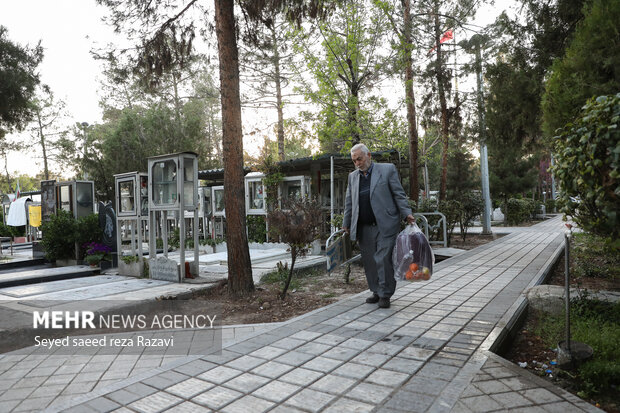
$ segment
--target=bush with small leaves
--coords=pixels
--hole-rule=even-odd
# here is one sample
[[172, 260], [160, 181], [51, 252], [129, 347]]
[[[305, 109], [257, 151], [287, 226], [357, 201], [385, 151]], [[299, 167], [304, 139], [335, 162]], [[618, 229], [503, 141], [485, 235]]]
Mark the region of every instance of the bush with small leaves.
[[620, 172], [620, 93], [609, 96], [601, 96], [587, 102], [578, 118], [574, 122], [567, 124], [554, 141], [554, 150], [555, 164], [552, 169], [559, 187], [559, 195], [557, 202], [560, 211], [574, 220], [583, 229], [604, 237], [620, 245], [620, 188], [619, 184]]

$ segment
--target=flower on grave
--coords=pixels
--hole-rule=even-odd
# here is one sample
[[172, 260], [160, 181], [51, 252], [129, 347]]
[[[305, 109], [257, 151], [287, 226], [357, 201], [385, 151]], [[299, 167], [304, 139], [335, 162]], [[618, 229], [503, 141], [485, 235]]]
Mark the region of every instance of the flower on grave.
[[112, 251], [111, 247], [100, 243], [94, 242], [83, 244], [83, 248], [86, 249], [85, 261], [91, 265], [97, 265], [104, 260], [108, 261], [112, 259], [110, 255]]

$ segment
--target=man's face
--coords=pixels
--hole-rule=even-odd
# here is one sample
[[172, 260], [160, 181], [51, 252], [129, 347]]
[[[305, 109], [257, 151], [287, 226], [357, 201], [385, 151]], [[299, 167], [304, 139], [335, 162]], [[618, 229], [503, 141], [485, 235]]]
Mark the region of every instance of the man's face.
[[357, 150], [351, 154], [352, 161], [353, 161], [356, 168], [357, 169], [365, 173], [369, 168], [371, 164], [371, 153], [366, 154], [361, 150]]

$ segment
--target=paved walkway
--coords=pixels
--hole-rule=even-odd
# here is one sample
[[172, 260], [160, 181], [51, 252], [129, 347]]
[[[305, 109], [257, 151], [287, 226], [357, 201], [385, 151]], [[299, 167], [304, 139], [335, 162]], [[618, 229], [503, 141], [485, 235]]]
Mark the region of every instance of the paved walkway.
[[[525, 305], [522, 291], [540, 282], [563, 249], [562, 222], [556, 218], [515, 233], [438, 264], [430, 282], [399, 284], [390, 310], [364, 303], [364, 293], [277, 325], [258, 325], [251, 331], [221, 330], [223, 349], [220, 353], [200, 356], [129, 354], [124, 353], [84, 355], [38, 354], [33, 347], [0, 356], [0, 411], [141, 412], [169, 411], [180, 412], [372, 412], [489, 412], [493, 411], [566, 412], [601, 411], [568, 393], [512, 365], [491, 352]], [[196, 331], [184, 331], [189, 340], [198, 340]]]

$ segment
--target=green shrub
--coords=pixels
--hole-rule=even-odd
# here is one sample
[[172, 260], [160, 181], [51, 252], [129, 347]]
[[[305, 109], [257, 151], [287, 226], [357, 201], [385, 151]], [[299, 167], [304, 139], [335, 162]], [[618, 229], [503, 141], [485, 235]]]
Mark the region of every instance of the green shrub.
[[3, 214], [0, 213], [0, 236], [5, 237], [20, 237], [25, 235], [25, 226], [20, 226], [18, 227], [6, 225], [4, 223], [4, 219]]
[[590, 101], [583, 107], [583, 111], [575, 121], [566, 125], [559, 135], [555, 137], [554, 148], [555, 164], [552, 169], [559, 187], [558, 205], [562, 213], [571, 217], [582, 229], [598, 234], [620, 244], [620, 203], [618, 195], [620, 191], [618, 181], [620, 174], [620, 93], [610, 96], [602, 96]]
[[465, 241], [468, 228], [473, 225], [473, 220], [484, 212], [484, 202], [480, 194], [473, 192], [466, 192], [461, 195], [460, 201], [462, 205], [459, 223], [463, 241]]
[[79, 259], [83, 258], [86, 251], [84, 245], [93, 242], [100, 243], [103, 235], [101, 227], [99, 225], [99, 218], [97, 214], [91, 214], [77, 220], [76, 225], [75, 240], [80, 248], [79, 253]]
[[248, 215], [246, 219], [247, 220], [248, 234], [248, 241], [251, 242], [263, 243], [266, 242], [266, 237], [267, 233], [266, 228], [265, 216], [261, 215]]
[[555, 212], [556, 207], [556, 203], [554, 199], [548, 199], [547, 201], [546, 199], [545, 205], [546, 213], [551, 213]]
[[510, 225], [518, 225], [525, 222], [529, 222], [531, 220], [532, 212], [532, 206], [529, 200], [510, 198], [502, 207], [502, 211], [505, 216], [506, 222]]
[[129, 265], [130, 264], [135, 263], [139, 261], [139, 257], [136, 255], [125, 255], [121, 257], [121, 259], [124, 263]]
[[[453, 233], [454, 229], [461, 219], [461, 215], [463, 207], [460, 201], [454, 200], [449, 200], [445, 201], [439, 201], [439, 212], [443, 213], [446, 217], [447, 241], [447, 245], [450, 246], [451, 237]], [[440, 231], [439, 227], [437, 230]]]
[[59, 210], [56, 214], [51, 216], [49, 221], [43, 222], [41, 228], [43, 233], [43, 237], [41, 242], [46, 258], [50, 261], [55, 261], [61, 259], [75, 259], [75, 244], [76, 222], [73, 216], [70, 212], [63, 210]]
[[[49, 221], [42, 223], [41, 229], [43, 233], [43, 238], [41, 242], [47, 259], [53, 261], [60, 259], [83, 259], [85, 252], [84, 245], [93, 242], [100, 242], [102, 237], [102, 231], [99, 225], [98, 216], [95, 214], [91, 214], [78, 220], [73, 217], [72, 213], [64, 210], [60, 210], [54, 215], [52, 215]], [[75, 257], [75, 246], [77, 242], [78, 248], [78, 257]]]

